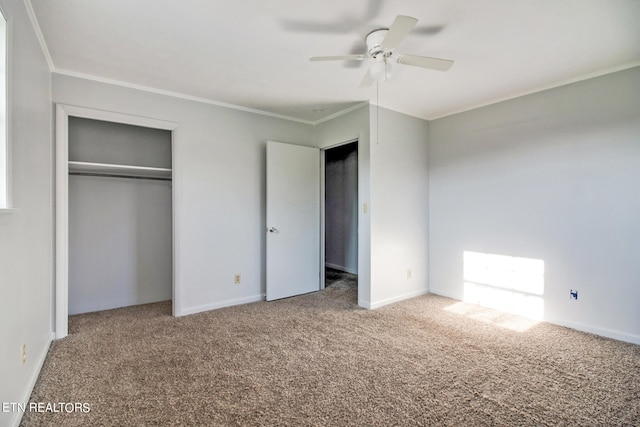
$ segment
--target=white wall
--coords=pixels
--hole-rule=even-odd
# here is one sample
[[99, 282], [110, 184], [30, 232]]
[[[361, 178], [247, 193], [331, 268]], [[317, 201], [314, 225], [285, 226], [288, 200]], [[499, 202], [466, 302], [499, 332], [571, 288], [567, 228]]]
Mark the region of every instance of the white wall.
[[358, 225], [358, 305], [367, 308], [371, 306], [371, 221], [369, 212], [370, 200], [370, 179], [371, 175], [370, 166], [370, 127], [369, 114], [370, 106], [367, 104], [355, 110], [315, 126], [314, 135], [316, 146], [326, 148], [354, 140], [358, 140], [358, 194], [359, 202]]
[[[374, 308], [428, 292], [427, 250], [428, 246], [428, 143], [428, 122], [396, 112], [372, 106], [370, 110], [371, 136], [371, 271], [371, 295], [370, 306]], [[407, 270], [411, 270], [410, 278]]]
[[91, 119], [75, 117], [69, 117], [68, 124], [68, 160], [76, 161], [165, 168], [172, 168], [172, 138], [171, 131]]
[[358, 243], [358, 194], [357, 143], [351, 143], [325, 151], [325, 222], [326, 226], [325, 239], [326, 244], [325, 253], [325, 262], [327, 266], [352, 273], [357, 274], [358, 267], [357, 263]]
[[69, 176], [69, 291], [68, 314], [75, 314], [167, 300], [172, 300], [172, 201], [171, 182], [164, 181], [83, 176]]
[[[10, 105], [9, 116], [11, 158], [11, 181], [15, 211], [0, 213], [0, 402], [27, 402], [52, 337], [53, 216], [52, 167], [52, 111], [50, 97], [51, 80], [48, 67], [26, 13], [24, 3], [19, 0], [0, 0], [0, 5], [9, 22], [10, 33], [9, 82]], [[0, 426], [15, 424], [21, 414], [0, 412]], [[20, 362], [21, 346], [26, 343], [26, 362], [23, 367]]]
[[[544, 261], [544, 320], [640, 344], [640, 262], [640, 138], [640, 68], [634, 68], [433, 121], [429, 132], [430, 204], [430, 292], [463, 299], [462, 255], [466, 251], [539, 259]], [[579, 301], [570, 301], [569, 289], [579, 290]]]
[[[313, 146], [312, 126], [250, 113], [87, 80], [53, 74], [53, 96], [54, 102], [160, 119], [180, 123], [175, 132], [173, 189], [177, 196], [174, 214], [176, 225], [176, 285], [179, 289], [182, 305], [176, 308], [176, 314], [181, 315], [239, 303], [261, 300], [265, 291], [265, 171], [266, 141], [272, 140]], [[235, 273], [242, 274], [242, 284], [234, 284]]]

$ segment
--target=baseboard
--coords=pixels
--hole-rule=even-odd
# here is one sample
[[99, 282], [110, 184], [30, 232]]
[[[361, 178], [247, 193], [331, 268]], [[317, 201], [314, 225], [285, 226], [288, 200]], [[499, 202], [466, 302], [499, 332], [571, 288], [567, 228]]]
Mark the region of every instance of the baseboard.
[[358, 306], [367, 309], [372, 309], [371, 302], [367, 300], [360, 300], [359, 298], [358, 302]]
[[203, 305], [199, 306], [186, 308], [182, 310], [175, 315], [178, 317], [217, 309], [227, 307], [244, 304], [262, 301], [266, 300], [264, 294], [257, 294], [246, 297], [216, 302], [217, 303]]
[[544, 316], [543, 320], [549, 323], [588, 333], [594, 334], [600, 336], [630, 343], [640, 345], [640, 336], [603, 328], [596, 327], [563, 319], [552, 317]]
[[[37, 359], [35, 368], [31, 375], [21, 398], [20, 402], [24, 403], [28, 403], [45, 361], [52, 342], [55, 338], [55, 333], [52, 332], [46, 344]], [[18, 427], [24, 414], [23, 412], [15, 411], [8, 425], [14, 427]]]
[[424, 295], [429, 293], [429, 289], [419, 289], [421, 290], [414, 291], [404, 294], [378, 301], [370, 302], [367, 308], [374, 309], [380, 308], [380, 307], [408, 299]]
[[459, 301], [463, 301], [461, 300], [463, 299], [458, 296], [451, 293], [438, 291], [439, 290], [431, 290], [430, 288], [429, 293], [431, 294], [440, 296], [452, 299]]
[[334, 264], [329, 263], [325, 263], [325, 267], [328, 267], [337, 270], [345, 272], [352, 274], [358, 274], [357, 270], [355, 269], [345, 267]]
[[164, 295], [166, 296], [157, 297], [146, 299], [147, 298], [136, 300], [126, 301], [122, 301], [115, 303], [111, 303], [104, 306], [84, 307], [78, 310], [69, 307], [68, 315], [71, 316], [81, 314], [98, 312], [99, 311], [106, 311], [135, 306], [142, 305], [150, 304], [172, 300], [172, 295]]

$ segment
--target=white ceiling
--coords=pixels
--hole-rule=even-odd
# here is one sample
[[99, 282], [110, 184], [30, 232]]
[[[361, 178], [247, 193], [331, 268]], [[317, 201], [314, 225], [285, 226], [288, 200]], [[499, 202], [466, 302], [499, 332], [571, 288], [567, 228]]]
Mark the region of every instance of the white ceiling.
[[34, 11], [55, 72], [111, 80], [272, 113], [313, 123], [366, 100], [376, 103], [376, 86], [364, 89], [358, 87], [367, 68], [365, 63], [356, 68], [341, 62], [308, 62], [309, 56], [364, 53], [364, 36], [374, 28], [389, 27], [397, 14], [415, 16], [420, 22], [395, 51], [456, 60], [449, 72], [439, 72], [396, 64], [392, 79], [379, 85], [379, 105], [427, 120], [606, 72], [640, 65], [640, 0], [327, 0], [319, 1], [257, 0], [25, 0]]

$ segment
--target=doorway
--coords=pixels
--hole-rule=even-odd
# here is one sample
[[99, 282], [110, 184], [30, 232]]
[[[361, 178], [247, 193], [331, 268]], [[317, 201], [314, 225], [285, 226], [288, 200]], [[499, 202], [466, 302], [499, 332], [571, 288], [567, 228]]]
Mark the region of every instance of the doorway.
[[172, 240], [172, 184], [171, 131], [167, 130], [71, 116], [68, 121], [69, 172], [68, 183], [69, 282], [68, 287], [68, 313], [72, 315], [142, 304], [171, 300], [173, 283]]
[[324, 288], [352, 289], [357, 293], [358, 257], [358, 140], [324, 150], [324, 227], [325, 231], [324, 254]]

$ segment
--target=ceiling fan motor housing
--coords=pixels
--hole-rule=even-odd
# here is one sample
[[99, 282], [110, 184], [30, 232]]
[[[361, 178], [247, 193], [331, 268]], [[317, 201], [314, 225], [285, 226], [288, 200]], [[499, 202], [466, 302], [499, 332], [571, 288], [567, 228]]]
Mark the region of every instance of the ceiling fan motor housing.
[[392, 55], [392, 49], [383, 49], [382, 44], [389, 30], [384, 28], [374, 30], [368, 34], [365, 38], [365, 42], [367, 46], [367, 51], [370, 57], [378, 61], [384, 61]]

